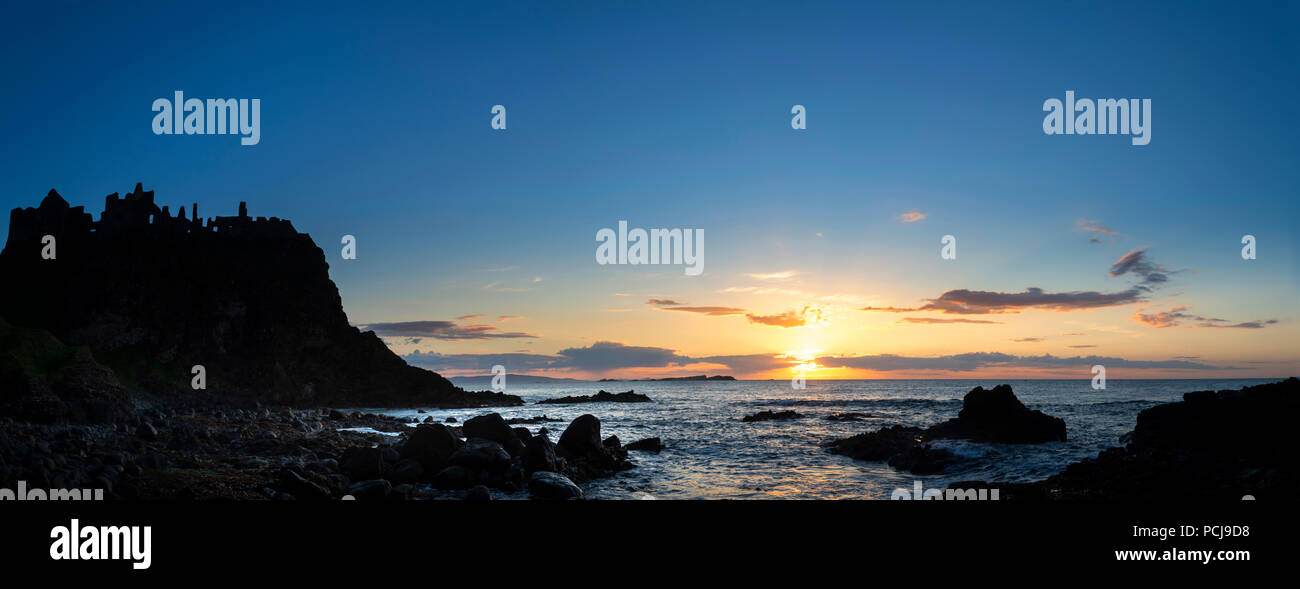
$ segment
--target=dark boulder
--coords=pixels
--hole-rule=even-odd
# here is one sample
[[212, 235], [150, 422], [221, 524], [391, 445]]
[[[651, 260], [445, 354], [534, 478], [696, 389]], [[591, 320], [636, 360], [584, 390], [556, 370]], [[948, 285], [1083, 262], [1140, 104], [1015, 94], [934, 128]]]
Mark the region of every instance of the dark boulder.
[[347, 494], [352, 496], [356, 500], [382, 500], [387, 498], [393, 487], [389, 481], [382, 479], [375, 480], [361, 481], [351, 484], [347, 489]]
[[468, 471], [464, 468], [460, 466], [450, 466], [440, 471], [432, 477], [431, 483], [435, 488], [447, 490], [452, 489], [460, 489], [470, 486], [470, 477]]
[[1066, 426], [1064, 420], [1028, 408], [1016, 398], [1010, 386], [1005, 384], [988, 391], [978, 386], [965, 395], [962, 408], [956, 419], [951, 419], [928, 429], [925, 435], [926, 439], [966, 439], [978, 442], [1003, 443], [1040, 443], [1066, 440]]
[[476, 485], [467, 491], [464, 499], [468, 501], [490, 501], [493, 499], [489, 487], [482, 485]]
[[389, 481], [394, 485], [399, 485], [408, 483], [412, 483], [419, 480], [424, 471], [421, 463], [413, 459], [403, 459], [384, 474], [384, 478]]
[[774, 420], [783, 420], [801, 418], [805, 416], [792, 410], [788, 410], [779, 412], [774, 412], [770, 410], [765, 410], [742, 418], [742, 422], [752, 422]]
[[619, 445], [616, 437], [611, 436], [611, 446], [601, 441], [600, 422], [594, 415], [586, 414], [575, 419], [563, 433], [557, 446], [557, 453], [566, 463], [565, 471], [571, 479], [581, 482], [608, 475], [613, 472], [632, 468], [636, 466], [627, 460], [627, 450]]
[[528, 485], [530, 493], [536, 498], [550, 500], [562, 500], [577, 499], [583, 496], [583, 490], [565, 476], [552, 472], [536, 472], [530, 477]]
[[455, 451], [448, 460], [450, 464], [462, 467], [470, 471], [485, 471], [491, 473], [501, 473], [507, 468], [511, 461], [511, 457], [500, 444], [494, 441], [478, 438], [470, 438], [467, 442]]
[[422, 424], [409, 433], [400, 453], [400, 459], [409, 459], [417, 461], [426, 473], [435, 473], [444, 468], [449, 458], [462, 443], [457, 436], [443, 424]]
[[526, 472], [530, 474], [537, 471], [552, 472], [557, 472], [556, 457], [556, 445], [545, 435], [538, 435], [530, 438], [526, 443], [526, 449], [523, 456], [523, 465]]
[[659, 437], [652, 437], [635, 441], [627, 444], [626, 449], [631, 450], [659, 453], [664, 447]]
[[493, 441], [504, 446], [515, 436], [511, 428], [498, 413], [490, 413], [485, 415], [477, 416], [466, 420], [462, 426], [462, 432], [466, 438], [480, 438]]
[[345, 450], [343, 454], [338, 460], [340, 469], [354, 480], [371, 480], [381, 478], [383, 467], [382, 449], [376, 448], [351, 447]]

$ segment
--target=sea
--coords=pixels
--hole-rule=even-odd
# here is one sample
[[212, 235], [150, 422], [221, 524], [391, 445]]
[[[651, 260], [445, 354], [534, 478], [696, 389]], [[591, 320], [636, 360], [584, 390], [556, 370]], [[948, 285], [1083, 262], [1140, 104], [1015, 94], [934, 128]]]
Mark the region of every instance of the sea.
[[[630, 452], [636, 468], [582, 485], [587, 499], [890, 499], [894, 489], [941, 488], [961, 480], [1024, 482], [1039, 480], [1062, 471], [1067, 465], [1121, 444], [1118, 438], [1133, 429], [1138, 412], [1158, 404], [1177, 401], [1190, 391], [1234, 389], [1281, 379], [1171, 380], [1109, 380], [1104, 390], [1094, 390], [1088, 380], [808, 380], [805, 389], [793, 390], [789, 381], [681, 381], [559, 382], [508, 386], [506, 392], [522, 397], [527, 404], [520, 407], [446, 410], [427, 408], [368, 410], [395, 416], [442, 422], [451, 416], [459, 421], [495, 411], [506, 418], [544, 416], [560, 420], [526, 426], [535, 434], [545, 426], [554, 442], [572, 419], [589, 412], [601, 420], [603, 438], [614, 434], [624, 443], [659, 436], [666, 447], [659, 453]], [[932, 446], [948, 449], [963, 459], [941, 474], [921, 476], [895, 470], [883, 462], [860, 461], [824, 451], [824, 442], [894, 425], [926, 427], [958, 415], [964, 395], [976, 386], [990, 387], [1007, 383], [1026, 406], [1066, 420], [1067, 442], [1021, 445], [939, 441]], [[537, 405], [539, 400], [574, 395], [591, 395], [603, 389], [615, 393], [631, 390], [651, 397], [650, 403], [589, 403], [566, 405]], [[794, 410], [805, 417], [788, 420], [742, 422], [743, 417], [763, 410]], [[831, 421], [828, 415], [853, 412], [872, 416], [862, 421]], [[500, 499], [527, 499], [527, 493], [497, 494]]]

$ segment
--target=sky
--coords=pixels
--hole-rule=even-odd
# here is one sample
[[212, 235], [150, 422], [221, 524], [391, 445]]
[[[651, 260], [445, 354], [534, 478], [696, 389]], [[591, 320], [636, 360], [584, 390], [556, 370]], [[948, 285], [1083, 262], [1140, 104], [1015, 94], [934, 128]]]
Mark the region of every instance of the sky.
[[[0, 158], [0, 199], [5, 208], [35, 206], [50, 189], [98, 214], [105, 195], [142, 183], [173, 209], [197, 201], [202, 216], [229, 215], [245, 200], [252, 215], [286, 217], [323, 247], [351, 323], [376, 332], [409, 362], [450, 375], [486, 374], [497, 363], [509, 372], [585, 378], [730, 374], [747, 378], [1092, 378], [1091, 366], [1104, 365], [1110, 378], [1282, 377], [1300, 373], [1300, 252], [1296, 224], [1300, 4], [1271, 2], [907, 3], [620, 2], [616, 3], [225, 3], [220, 10], [189, 3], [52, 3], [12, 6], [0, 27], [6, 85], [0, 117], [7, 157]], [[260, 99], [260, 143], [246, 147], [232, 136], [154, 134], [152, 103], [179, 90], [188, 97]], [[1044, 101], [1077, 97], [1151, 99], [1149, 145], [1135, 146], [1125, 135], [1047, 135]], [[703, 230], [702, 273], [692, 277], [679, 265], [598, 264], [598, 231], [627, 227]], [[1256, 259], [1242, 259], [1243, 235], [1256, 237]], [[356, 259], [342, 258], [343, 235], [356, 237]], [[792, 129], [792, 106], [803, 105], [805, 129]], [[955, 237], [955, 259], [942, 258], [943, 236]], [[506, 108], [505, 129], [493, 129], [494, 105]]]

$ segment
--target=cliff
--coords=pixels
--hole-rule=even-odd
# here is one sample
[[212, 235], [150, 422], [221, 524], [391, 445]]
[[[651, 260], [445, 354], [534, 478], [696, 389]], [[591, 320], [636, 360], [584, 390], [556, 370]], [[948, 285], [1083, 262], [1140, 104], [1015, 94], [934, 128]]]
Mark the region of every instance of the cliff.
[[[81, 207], [72, 207], [52, 189], [38, 207], [12, 210], [8, 240], [0, 257], [0, 315], [17, 327], [45, 329], [67, 346], [84, 346], [128, 388], [160, 395], [190, 394], [191, 366], [205, 366], [208, 390], [228, 397], [294, 406], [493, 406], [522, 404], [517, 396], [466, 392], [435, 373], [409, 365], [390, 351], [373, 332], [362, 332], [349, 324], [323, 252], [307, 234], [297, 232], [287, 219], [249, 217], [242, 202], [237, 216], [200, 219], [194, 203], [187, 218], [183, 206], [176, 215], [154, 203], [154, 194], [137, 184], [132, 194], [109, 194], [99, 222]], [[42, 258], [43, 239], [47, 235], [55, 237], [55, 259]]]

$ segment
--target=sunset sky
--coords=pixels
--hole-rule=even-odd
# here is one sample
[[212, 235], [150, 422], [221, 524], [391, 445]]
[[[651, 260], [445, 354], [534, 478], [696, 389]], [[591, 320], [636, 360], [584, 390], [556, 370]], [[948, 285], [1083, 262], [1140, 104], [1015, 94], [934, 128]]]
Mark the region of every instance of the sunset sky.
[[[0, 121], [10, 150], [0, 163], [0, 202], [4, 207], [35, 206], [50, 188], [97, 214], [109, 192], [127, 192], [139, 181], [173, 209], [198, 201], [202, 216], [229, 215], [245, 200], [252, 215], [286, 217], [324, 249], [351, 322], [380, 334], [407, 361], [450, 375], [485, 374], [494, 363], [518, 373], [585, 378], [728, 374], [751, 378], [789, 378], [797, 365], [811, 378], [1090, 378], [1093, 363], [1107, 366], [1108, 378], [1281, 377], [1300, 374], [1300, 242], [1297, 238], [1300, 18], [1296, 4], [1259, 3], [1248, 18], [1240, 8], [1124, 2], [1076, 4], [1074, 19], [1061, 21], [1058, 8], [1027, 4], [911, 3], [890, 10], [851, 4], [719, 3], [583, 3], [545, 13], [514, 3], [395, 9], [305, 5], [297, 9], [120, 6], [97, 3], [2, 24], [7, 89]], [[178, 89], [195, 98], [261, 98], [261, 143], [245, 148], [232, 136], [154, 136], [150, 104]], [[1042, 103], [1069, 90], [1088, 98], [1150, 98], [1153, 103], [1151, 144], [1134, 147], [1126, 136], [1047, 136]], [[622, 220], [632, 227], [703, 229], [704, 274], [687, 277], [680, 266], [597, 265], [596, 232]], [[340, 237], [356, 235], [358, 259], [340, 259]], [[957, 259], [939, 258], [943, 235], [957, 237]], [[506, 131], [489, 126], [496, 103], [508, 108]], [[790, 128], [795, 103], [807, 108], [807, 130]], [[1241, 259], [1244, 234], [1257, 238], [1257, 260]]]

